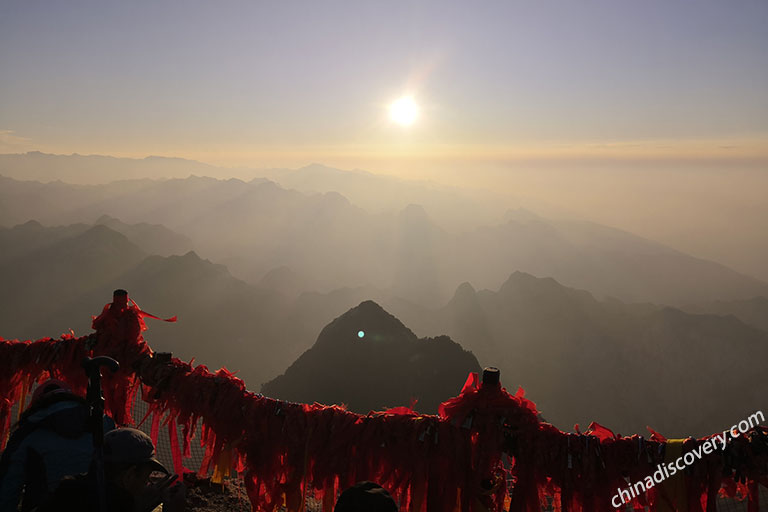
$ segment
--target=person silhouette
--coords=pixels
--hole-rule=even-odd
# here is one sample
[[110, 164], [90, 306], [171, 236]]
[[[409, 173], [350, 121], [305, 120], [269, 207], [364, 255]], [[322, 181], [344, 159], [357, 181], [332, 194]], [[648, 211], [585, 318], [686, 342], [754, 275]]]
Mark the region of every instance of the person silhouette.
[[362, 481], [349, 488], [342, 492], [337, 501], [334, 508], [334, 512], [398, 512], [398, 507], [389, 492], [379, 485], [373, 482], [367, 481]]
[[[92, 459], [93, 445], [92, 435], [88, 427], [89, 406], [84, 398], [74, 394], [64, 381], [49, 379], [35, 389], [29, 407], [22, 414], [10, 437], [5, 450], [0, 458], [0, 512], [16, 512], [23, 493], [22, 510], [30, 510], [42, 502], [48, 493], [53, 491], [63, 477], [87, 470]], [[116, 424], [106, 415], [103, 421], [105, 432], [114, 429]]]
[[[161, 504], [163, 512], [180, 512], [186, 509], [185, 493], [186, 489], [183, 484], [176, 482], [176, 477], [157, 460], [154, 444], [147, 434], [137, 429], [125, 427], [109, 431], [104, 437], [104, 462], [106, 509], [111, 512], [150, 512]], [[60, 512], [64, 511], [95, 512], [99, 509], [96, 482], [93, 471], [64, 478], [57, 488], [39, 508], [37, 512]], [[156, 473], [161, 473], [165, 475], [160, 481], [153, 481], [151, 477]]]

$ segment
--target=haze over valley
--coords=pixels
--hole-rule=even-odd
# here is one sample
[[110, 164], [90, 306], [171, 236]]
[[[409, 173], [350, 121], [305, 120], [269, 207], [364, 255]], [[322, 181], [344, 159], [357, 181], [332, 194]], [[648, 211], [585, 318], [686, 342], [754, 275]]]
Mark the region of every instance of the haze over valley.
[[[577, 219], [549, 218], [513, 203], [481, 204], [470, 190], [316, 166], [293, 171], [272, 171], [248, 181], [202, 177], [119, 180], [96, 185], [30, 181], [2, 177], [0, 231], [0, 272], [5, 292], [0, 300], [0, 322], [5, 337], [31, 338], [89, 332], [91, 318], [119, 287], [126, 288], [144, 309], [160, 316], [179, 315], [177, 325], [151, 321], [147, 337], [152, 347], [215, 368], [226, 365], [250, 385], [275, 397], [298, 401], [343, 402], [359, 412], [417, 402], [419, 410], [435, 413], [438, 402], [458, 391], [466, 372], [497, 365], [508, 388], [523, 387], [548, 420], [563, 428], [598, 420], [624, 433], [641, 432], [647, 424], [671, 434], [702, 433], [759, 403], [766, 389], [761, 380], [767, 355], [768, 284], [754, 277], [617, 228]], [[338, 358], [342, 341], [360, 349], [358, 358]], [[362, 202], [357, 204], [338, 191], [314, 185], [320, 179]], [[349, 387], [357, 372], [372, 380], [366, 385]], [[462, 212], [464, 227], [450, 222], [449, 212]], [[378, 189], [375, 206], [366, 199], [365, 190]], [[701, 375], [722, 376], [711, 380], [701, 381]]]

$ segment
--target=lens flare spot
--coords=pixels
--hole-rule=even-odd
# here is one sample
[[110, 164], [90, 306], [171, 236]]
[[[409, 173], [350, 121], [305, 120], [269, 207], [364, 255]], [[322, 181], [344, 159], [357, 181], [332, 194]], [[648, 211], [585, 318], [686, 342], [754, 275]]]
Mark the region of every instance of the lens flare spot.
[[361, 339], [365, 336], [365, 332], [363, 330], [359, 330], [357, 334], [360, 339], [361, 337]]

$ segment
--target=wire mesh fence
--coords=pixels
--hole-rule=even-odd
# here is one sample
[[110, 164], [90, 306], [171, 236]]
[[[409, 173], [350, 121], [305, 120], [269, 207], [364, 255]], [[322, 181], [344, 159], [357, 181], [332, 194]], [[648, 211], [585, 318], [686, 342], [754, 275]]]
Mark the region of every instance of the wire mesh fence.
[[[222, 486], [222, 493], [224, 486], [229, 487], [229, 494], [234, 494], [238, 499], [228, 501], [226, 510], [234, 512], [250, 512], [251, 508], [245, 490], [244, 483], [240, 475], [233, 473], [232, 477], [226, 479]], [[170, 433], [167, 428], [160, 428], [156, 448], [157, 457], [168, 469], [173, 468], [173, 456]], [[190, 457], [183, 459], [184, 467], [188, 470], [196, 472], [200, 470], [204, 456], [204, 449], [201, 445], [199, 439], [200, 426], [198, 421], [195, 431], [196, 434], [190, 445]], [[748, 512], [748, 506], [747, 501], [728, 498], [719, 498], [717, 502], [717, 512]], [[138, 395], [133, 404], [132, 415], [134, 421], [138, 423], [147, 416], [149, 405]], [[759, 485], [759, 501], [761, 505], [761, 510], [768, 510], [768, 488]], [[306, 501], [306, 512], [322, 512], [321, 504], [309, 496]], [[144, 422], [135, 426], [150, 435], [151, 422], [148, 417]], [[542, 506], [542, 512], [555, 512], [554, 504], [550, 498], [548, 503]], [[19, 415], [18, 404], [12, 408], [12, 419], [16, 420]], [[177, 433], [179, 446], [183, 446], [182, 431], [178, 429]], [[628, 505], [624, 512], [637, 512], [634, 508]], [[32, 389], [24, 403], [28, 404]], [[650, 512], [650, 508], [646, 507], [645, 511]]]
[[[161, 429], [156, 448], [160, 461], [172, 468], [172, 456], [170, 439], [167, 429]], [[717, 507], [718, 512], [747, 512], [747, 501], [728, 498], [718, 498]], [[204, 451], [200, 444], [193, 439], [191, 446], [191, 457], [185, 460], [185, 465], [188, 469], [197, 471], [201, 465]], [[134, 417], [138, 421], [146, 415], [147, 404], [138, 398], [134, 406]], [[768, 510], [768, 488], [759, 485], [760, 503], [764, 505], [760, 508]], [[321, 512], [321, 504], [308, 497], [306, 505], [307, 512]], [[555, 512], [554, 504], [550, 498], [548, 505], [542, 507], [542, 512]], [[139, 428], [149, 433], [149, 420]], [[242, 487], [242, 481], [232, 481], [233, 485]], [[627, 506], [626, 512], [636, 512], [632, 506]], [[650, 508], [646, 507], [646, 511], [650, 512]], [[239, 480], [235, 476], [232, 480]], [[180, 446], [183, 440], [179, 439]], [[249, 507], [242, 510], [250, 510]]]

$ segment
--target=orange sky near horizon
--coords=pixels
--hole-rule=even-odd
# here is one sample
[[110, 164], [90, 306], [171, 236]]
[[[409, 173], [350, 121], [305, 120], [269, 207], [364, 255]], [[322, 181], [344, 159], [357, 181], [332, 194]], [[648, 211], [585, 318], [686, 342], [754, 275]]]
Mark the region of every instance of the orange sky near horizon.
[[[561, 165], [664, 163], [764, 166], [768, 163], [768, 38], [768, 2], [744, 1], [738, 7], [715, 0], [702, 0], [695, 5], [680, 0], [565, 2], [488, 1], [481, 6], [438, 0], [386, 4], [334, 2], [249, 3], [168, 2], [139, 4], [76, 0], [64, 3], [6, 2], [0, 9], [0, 153], [100, 154], [139, 158], [151, 155], [187, 158], [222, 166], [297, 167], [313, 162], [372, 171], [417, 174], [422, 167], [473, 168], [478, 165]], [[413, 96], [419, 115], [410, 127], [391, 122], [388, 107], [403, 96]]]

